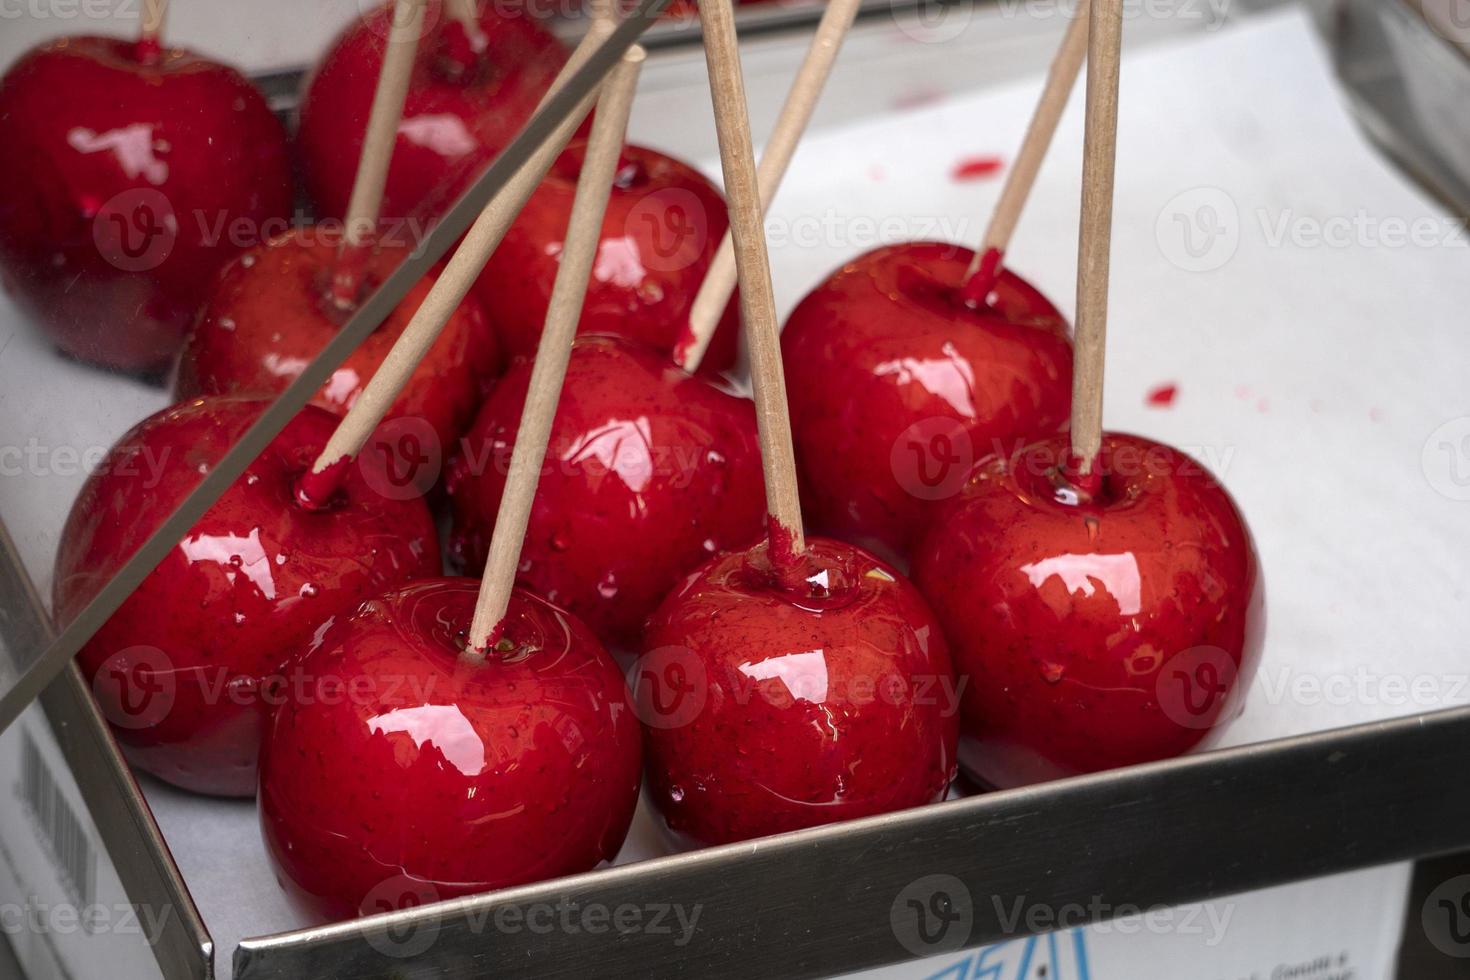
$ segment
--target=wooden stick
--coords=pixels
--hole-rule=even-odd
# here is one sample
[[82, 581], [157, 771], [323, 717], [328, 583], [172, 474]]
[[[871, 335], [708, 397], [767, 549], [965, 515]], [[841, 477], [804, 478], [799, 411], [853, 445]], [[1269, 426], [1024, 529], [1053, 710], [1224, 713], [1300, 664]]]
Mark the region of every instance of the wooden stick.
[[[811, 118], [843, 42], [862, 0], [830, 0], [792, 85], [771, 135], [759, 161], [757, 176], [763, 216], [769, 208]], [[684, 370], [693, 373], [702, 361], [736, 285], [737, 273], [732, 235], [727, 231], [693, 302], [686, 330], [676, 345], [673, 358]]]
[[[328, 441], [309, 473], [299, 482], [298, 497], [309, 506], [325, 506], [337, 489], [345, 463], [355, 457], [389, 410], [424, 355], [435, 342], [452, 312], [458, 307], [515, 218], [582, 123], [596, 96], [595, 91], [557, 128], [482, 211], [415, 314]], [[549, 89], [547, 99], [575, 74], [613, 31], [608, 24], [590, 29]]]
[[345, 218], [345, 247], [352, 248], [368, 244], [376, 231], [386, 180], [419, 41], [421, 37], [424, 15], [424, 0], [395, 0], [390, 17], [390, 32], [372, 103], [356, 174]]
[[1092, 10], [1088, 59], [1086, 123], [1079, 250], [1073, 399], [1071, 419], [1072, 465], [1079, 477], [1090, 478], [1102, 438], [1102, 407], [1116, 149], [1123, 0], [1091, 0]]
[[741, 311], [750, 359], [766, 489], [771, 555], [779, 570], [793, 570], [805, 547], [790, 422], [779, 340], [779, 333], [745, 93], [731, 0], [700, 0], [705, 49], [740, 288]]
[[472, 52], [477, 54], [484, 51], [488, 44], [488, 40], [480, 25], [476, 3], [476, 0], [445, 0], [445, 10], [450, 19], [459, 24], [463, 30]]
[[144, 0], [143, 13], [138, 40], [135, 46], [135, 56], [144, 64], [155, 64], [161, 56], [162, 44], [161, 38], [166, 15], [167, 0]]
[[988, 281], [966, 291], [971, 295], [978, 291], [980, 301], [989, 292], [1028, 199], [1086, 57], [1089, 40], [1090, 8], [1087, 2], [1080, 2], [1051, 65], [1041, 96], [1014, 164], [1009, 174], [983, 239], [965, 275], [966, 284], [971, 283], [984, 270]]
[[468, 638], [468, 654], [481, 654], [499, 640], [516, 576], [523, 543], [583, 305], [600, 244], [602, 226], [623, 145], [629, 115], [644, 52], [635, 44], [612, 72], [599, 99], [578, 181], [541, 339], [538, 346]]

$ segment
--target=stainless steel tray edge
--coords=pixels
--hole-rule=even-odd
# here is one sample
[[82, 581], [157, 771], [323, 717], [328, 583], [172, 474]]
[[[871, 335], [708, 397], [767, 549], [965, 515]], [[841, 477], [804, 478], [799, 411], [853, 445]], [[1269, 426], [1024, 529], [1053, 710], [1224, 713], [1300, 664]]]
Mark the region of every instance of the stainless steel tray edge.
[[[40, 703], [80, 789], [87, 808], [131, 903], [153, 913], [148, 921], [164, 923], [153, 951], [165, 980], [207, 980], [213, 976], [213, 943], [131, 772], [77, 667], [73, 663], [41, 694]], [[55, 639], [48, 612], [21, 562], [5, 523], [0, 519], [0, 605], [6, 612], [3, 622], [6, 642], [46, 647]]]
[[[1464, 747], [1470, 743], [1470, 709], [1458, 709], [1219, 751], [1007, 792], [978, 796], [896, 814], [672, 857], [346, 923], [244, 941], [235, 954], [235, 980], [304, 977], [646, 977], [651, 963], [676, 964], [678, 974], [717, 978], [825, 976], [1089, 922], [1470, 847], [1470, 782], [1446, 777], [1463, 769]], [[691, 933], [566, 928], [559, 909], [647, 907], [654, 903], [699, 916]], [[549, 932], [531, 929], [535, 909], [558, 921]]]

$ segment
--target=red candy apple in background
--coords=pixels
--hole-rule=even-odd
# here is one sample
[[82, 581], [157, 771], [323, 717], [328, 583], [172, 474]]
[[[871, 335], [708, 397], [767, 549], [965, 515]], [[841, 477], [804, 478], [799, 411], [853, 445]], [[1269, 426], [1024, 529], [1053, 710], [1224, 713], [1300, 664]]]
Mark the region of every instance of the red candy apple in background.
[[915, 580], [943, 625], [965, 687], [962, 762], [967, 772], [990, 785], [1006, 787], [1170, 757], [1186, 751], [1238, 714], [1258, 665], [1264, 620], [1262, 581], [1250, 532], [1227, 492], [1195, 461], [1180, 451], [1136, 436], [1106, 434], [1093, 474], [1102, 477], [1094, 493], [1079, 489], [1066, 476], [1069, 442], [1061, 436], [979, 463], [957, 497], [938, 514], [914, 558]]
[[931, 241], [882, 247], [852, 260], [809, 294], [792, 313], [781, 336], [805, 513], [817, 528], [892, 556], [907, 556], [922, 530], [933, 503], [954, 493], [972, 462], [998, 449], [1008, 451], [1064, 425], [1070, 407], [1072, 353], [1066, 321], [1040, 293], [1007, 270], [986, 297], [976, 304], [963, 298], [963, 281], [972, 253], [961, 247]]
[[215, 271], [242, 248], [259, 240], [268, 222], [286, 222], [292, 203], [285, 133], [258, 92], [237, 71], [183, 50], [99, 37], [69, 37], [50, 42], [21, 57], [0, 83], [0, 269], [6, 285], [60, 349], [79, 359], [130, 372], [158, 371], [175, 354]]
[[[761, 534], [765, 503], [753, 405], [716, 382], [685, 373], [660, 354], [622, 338], [583, 335], [574, 345], [522, 552], [519, 581], [580, 617], [609, 643], [634, 644], [645, 618], [679, 580], [719, 551], [747, 545]], [[451, 551], [466, 568], [478, 572], [485, 560], [530, 379], [531, 363], [519, 362], [490, 395], [450, 466], [447, 483], [454, 511]]]
[[[580, 333], [607, 333], [630, 337], [669, 356], [687, 324], [692, 303], [728, 226], [725, 202], [717, 189], [692, 167], [656, 151], [631, 145], [626, 146], [604, 219], [598, 254], [579, 324]], [[477, 293], [511, 356], [533, 356], [540, 338], [586, 144], [578, 140], [563, 153], [518, 216], [477, 281]], [[734, 365], [739, 329], [737, 303], [730, 301], [704, 362], [705, 369], [717, 373]]]
[[[336, 239], [317, 228], [293, 231], [239, 257], [222, 272], [182, 353], [176, 389], [180, 398], [219, 394], [275, 395], [286, 388], [331, 339], [356, 309], [339, 307], [331, 298], [330, 283], [339, 256]], [[417, 445], [417, 452], [442, 458], [469, 425], [500, 368], [495, 334], [471, 296], [455, 310], [386, 417], [405, 420], [404, 426], [422, 425], [422, 432], [407, 428], [399, 434]], [[433, 275], [415, 283], [387, 319], [357, 347], [313, 398], [314, 403], [344, 415], [376, 371], [433, 286]], [[370, 294], [408, 254], [407, 246], [383, 243], [365, 254], [360, 295]], [[388, 450], [401, 454], [392, 428], [384, 428]]]
[[[310, 406], [291, 422], [80, 651], [79, 662], [128, 757], [136, 766], [185, 789], [224, 796], [254, 793], [259, 739], [268, 711], [278, 700], [286, 663], [325, 620], [388, 588], [442, 571], [433, 521], [422, 500], [387, 500], [351, 471], [329, 507], [313, 512], [295, 503], [295, 480], [309, 467], [337, 423], [334, 415]], [[62, 535], [54, 584], [54, 609], [62, 624], [74, 617], [186, 496], [266, 407], [266, 401], [217, 398], [183, 403], [152, 416], [124, 435], [88, 480], [72, 509]]]
[[617, 855], [638, 803], [641, 737], [618, 668], [584, 625], [545, 601], [518, 590], [512, 595], [502, 638], [482, 657], [464, 653], [479, 583], [466, 579], [437, 579], [411, 585], [371, 600], [312, 639], [298, 666], [311, 683], [275, 714], [261, 755], [260, 812], [267, 849], [288, 892], [317, 916], [334, 920], [396, 907], [405, 899], [418, 904], [585, 871]]
[[[381, 213], [392, 220], [414, 215], [428, 219], [438, 215], [418, 213], [422, 207], [445, 208], [514, 137], [529, 118], [567, 58], [564, 48], [537, 20], [535, 5], [480, 3], [479, 23], [486, 40], [482, 51], [473, 49], [462, 26], [446, 16], [439, 0], [430, 0], [389, 168]], [[306, 83], [301, 102], [297, 143], [303, 175], [319, 218], [342, 218], [346, 211], [391, 24], [391, 4], [377, 8], [352, 24], [336, 41]]]
[[720, 557], [687, 578], [650, 619], [643, 655], [631, 676], [645, 733], [650, 796], [677, 837], [700, 844], [724, 843], [923, 805], [943, 798], [955, 772], [959, 704], [944, 638], [921, 596], [900, 574], [866, 553], [836, 541], [808, 537], [800, 585], [782, 586], [764, 544]]

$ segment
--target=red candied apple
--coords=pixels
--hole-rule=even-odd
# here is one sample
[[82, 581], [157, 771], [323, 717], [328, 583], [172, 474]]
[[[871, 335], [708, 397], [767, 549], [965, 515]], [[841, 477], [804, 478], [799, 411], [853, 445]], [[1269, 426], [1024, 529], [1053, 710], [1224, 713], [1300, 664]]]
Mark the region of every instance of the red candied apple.
[[[259, 741], [268, 712], [279, 701], [286, 663], [325, 620], [392, 586], [442, 572], [434, 524], [422, 499], [389, 500], [366, 485], [355, 469], [346, 474], [339, 493], [324, 510], [309, 510], [296, 503], [295, 480], [308, 469], [338, 422], [330, 413], [309, 406], [292, 421], [111, 617], [79, 653], [79, 662], [129, 759], [140, 768], [185, 789], [216, 795], [247, 796], [254, 792]], [[266, 401], [212, 397], [180, 404], [153, 415], [123, 436], [88, 480], [73, 507], [62, 534], [55, 572], [54, 607], [61, 623], [71, 621], [265, 409]]]
[[959, 495], [937, 515], [914, 560], [915, 579], [944, 627], [965, 689], [961, 757], [966, 772], [990, 786], [1008, 787], [1171, 757], [1187, 751], [1238, 715], [1259, 662], [1264, 616], [1262, 581], [1251, 535], [1229, 494], [1200, 464], [1178, 450], [1135, 436], [1106, 433], [1093, 475], [1100, 477], [1091, 493], [1067, 477], [1068, 441], [1060, 436], [977, 464]]
[[286, 134], [258, 92], [237, 71], [182, 49], [158, 49], [153, 43], [70, 36], [46, 43], [21, 57], [0, 83], [0, 269], [7, 287], [62, 351], [79, 359], [124, 371], [146, 373], [162, 369], [176, 352], [216, 269], [241, 249], [241, 228], [256, 242], [269, 222], [286, 222], [292, 203]]
[[717, 558], [686, 579], [650, 619], [642, 656], [631, 677], [643, 722], [651, 798], [677, 838], [698, 844], [726, 843], [922, 805], [942, 799], [955, 774], [959, 700], [943, 635], [921, 596], [899, 573], [865, 552], [836, 541], [808, 537], [799, 575], [789, 577], [772, 566], [767, 543]]
[[[596, 262], [578, 326], [579, 333], [605, 333], [629, 337], [670, 356], [688, 323], [690, 308], [728, 226], [725, 202], [718, 189], [692, 167], [654, 150], [628, 144], [624, 151], [605, 215]], [[586, 145], [581, 140], [569, 145], [519, 214], [477, 281], [476, 291], [510, 355], [531, 357], [539, 343]], [[702, 366], [714, 374], [732, 367], [735, 360], [739, 327], [737, 301], [731, 298]]]
[[[517, 135], [566, 61], [565, 48], [537, 19], [535, 4], [478, 3], [484, 46], [477, 51], [460, 24], [447, 16], [440, 0], [428, 0], [424, 24], [388, 172], [381, 213], [391, 219], [438, 217], [434, 212], [448, 206]], [[301, 100], [297, 145], [304, 179], [320, 219], [345, 217], [391, 25], [392, 3], [372, 9], [341, 34], [305, 83]]]
[[[609, 643], [635, 645], [645, 618], [682, 577], [720, 551], [747, 545], [761, 534], [766, 508], [753, 404], [718, 381], [687, 374], [658, 353], [621, 338], [584, 335], [574, 345], [524, 543], [518, 581], [576, 614]], [[488, 399], [450, 466], [446, 481], [454, 515], [450, 552], [464, 567], [477, 572], [484, 565], [529, 384], [531, 363], [517, 362]]]
[[813, 290], [792, 313], [781, 336], [805, 513], [817, 528], [895, 558], [906, 557], [916, 543], [934, 503], [955, 493], [971, 463], [997, 449], [1008, 451], [1064, 426], [1071, 401], [1072, 353], [1067, 322], [1038, 291], [1006, 269], [985, 297], [973, 302], [965, 297], [965, 273], [973, 253], [962, 247], [934, 242], [917, 242], [883, 247], [858, 257]]
[[[330, 291], [338, 253], [336, 237], [312, 228], [292, 231], [240, 256], [222, 272], [182, 353], [175, 390], [180, 398], [220, 394], [274, 395], [285, 389], [326, 345], [357, 308], [336, 305]], [[406, 420], [400, 427], [385, 427], [379, 448], [393, 454], [396, 474], [409, 474], [416, 461], [441, 459], [469, 425], [501, 366], [497, 342], [476, 301], [470, 296], [451, 315], [438, 339], [418, 366], [386, 418]], [[354, 350], [312, 399], [314, 403], [342, 415], [349, 409], [409, 323], [436, 280], [430, 274], [416, 283], [387, 319]], [[360, 296], [370, 294], [408, 254], [408, 247], [382, 243], [362, 255]]]
[[502, 638], [482, 657], [464, 653], [479, 583], [468, 579], [438, 579], [413, 584], [371, 600], [314, 637], [297, 667], [308, 682], [274, 716], [262, 751], [259, 800], [263, 835], [283, 887], [313, 915], [335, 920], [587, 871], [615, 856], [629, 828], [640, 790], [640, 735], [618, 667], [590, 632], [573, 617], [530, 593], [513, 592]]

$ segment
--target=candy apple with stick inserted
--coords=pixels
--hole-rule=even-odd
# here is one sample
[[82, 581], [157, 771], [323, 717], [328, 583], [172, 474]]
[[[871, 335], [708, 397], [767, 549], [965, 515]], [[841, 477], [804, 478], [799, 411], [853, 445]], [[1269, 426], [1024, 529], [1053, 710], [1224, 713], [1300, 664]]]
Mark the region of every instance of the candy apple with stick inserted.
[[[728, 226], [725, 202], [717, 189], [691, 166], [653, 150], [629, 144], [624, 149], [602, 230], [597, 259], [579, 325], [580, 333], [612, 333], [635, 340], [670, 356], [684, 329], [696, 294]], [[562, 250], [564, 232], [586, 146], [580, 140], [568, 147], [518, 216], [477, 282], [477, 293], [510, 356], [530, 356], [536, 349]], [[723, 371], [734, 364], [739, 326], [737, 308], [733, 301], [725, 306], [705, 363], [710, 371]]]
[[[471, 38], [461, 23], [448, 15], [439, 0], [428, 0], [388, 173], [382, 212], [384, 218], [433, 220], [516, 135], [534, 111], [568, 56], [560, 43], [537, 19], [535, 5], [480, 2], [477, 33]], [[319, 218], [342, 218], [346, 213], [385, 47], [392, 30], [392, 4], [376, 8], [357, 20], [336, 41], [304, 85], [296, 144], [303, 174]]]
[[[582, 335], [574, 345], [550, 440], [551, 463], [543, 467], [521, 556], [518, 581], [579, 616], [607, 642], [634, 647], [645, 619], [683, 576], [720, 551], [746, 546], [761, 535], [765, 511], [754, 406], [718, 381], [685, 373], [661, 354], [624, 338]], [[516, 439], [531, 373], [529, 362], [515, 365], [491, 395], [451, 461], [446, 481], [454, 515], [450, 552], [465, 568], [476, 571], [483, 567], [507, 477], [506, 463]]]
[[[643, 53], [634, 45], [614, 70], [600, 95], [591, 156], [570, 221], [568, 256], [556, 288], [511, 464], [511, 478], [483, 581], [443, 579], [388, 593], [317, 634], [302, 661], [304, 672], [358, 695], [350, 700], [315, 698], [285, 704], [274, 720], [261, 766], [261, 818], [267, 846], [288, 891], [319, 916], [337, 918], [437, 900], [588, 870], [615, 855], [632, 820], [640, 785], [640, 733], [617, 665], [583, 624], [544, 599], [512, 588], [519, 547], [575, 330], [575, 324]], [[491, 246], [484, 237], [471, 234], [457, 250], [442, 281], [467, 290]], [[360, 404], [342, 424], [350, 430], [364, 413]]]
[[1069, 433], [979, 462], [957, 496], [931, 524], [914, 558], [915, 581], [930, 601], [951, 643], [957, 671], [966, 684], [962, 765], [977, 781], [1003, 787], [1165, 758], [1195, 747], [1238, 714], [1258, 664], [1264, 611], [1259, 563], [1247, 525], [1225, 489], [1187, 454], [1150, 440], [1103, 431], [1102, 412], [1123, 0], [1094, 0], [1088, 53], [1089, 77], [1078, 271], [1076, 357]]
[[[339, 255], [338, 241], [316, 229], [292, 231], [236, 259], [221, 274], [182, 353], [175, 387], [180, 398], [219, 394], [275, 394], [287, 388], [357, 309], [357, 298], [371, 293], [408, 254], [408, 247], [381, 242], [369, 249], [360, 266], [357, 296], [345, 306], [332, 296], [332, 281]], [[408, 458], [400, 436], [437, 459], [448, 452], [472, 421], [501, 367], [495, 333], [472, 296], [452, 310], [438, 337], [392, 405], [386, 419], [404, 421], [381, 429], [378, 450], [391, 454], [396, 472], [407, 474]], [[353, 351], [313, 398], [313, 403], [343, 415], [352, 407], [437, 281], [433, 273], [416, 282], [387, 318]]]
[[851, 261], [811, 292], [790, 315], [782, 339], [793, 429], [806, 513], [823, 530], [890, 556], [905, 557], [916, 542], [934, 502], [953, 493], [971, 463], [997, 448], [1010, 449], [1064, 426], [1070, 403], [1072, 353], [1067, 322], [1039, 292], [1010, 271], [1002, 272], [984, 297], [972, 302], [963, 295], [970, 250], [933, 241], [886, 246]]
[[[267, 714], [291, 679], [287, 664], [326, 619], [383, 590], [442, 570], [433, 520], [422, 500], [386, 498], [354, 472], [346, 474], [330, 502], [317, 509], [299, 503], [296, 484], [337, 424], [336, 416], [310, 405], [290, 423], [123, 603], [78, 654], [79, 662], [128, 758], [140, 768], [183, 788], [215, 795], [242, 796], [254, 793], [259, 742]], [[85, 484], [64, 527], [56, 564], [53, 604], [60, 623], [76, 616], [262, 413], [267, 401], [207, 397], [176, 405], [149, 418], [124, 435]]]
[[20, 57], [0, 83], [0, 277], [58, 349], [80, 360], [129, 373], [160, 372], [177, 351], [216, 270], [277, 222], [283, 229], [293, 204], [285, 132], [261, 96], [239, 72], [187, 50], [162, 47], [155, 33], [134, 41], [84, 36], [52, 40]]
[[650, 795], [674, 835], [685, 843], [719, 844], [917, 806], [943, 799], [955, 772], [959, 703], [944, 638], [919, 592], [883, 561], [842, 542], [810, 538], [795, 575], [777, 568], [767, 543], [716, 558], [686, 580], [651, 618], [642, 655], [632, 675], [644, 725]]
[[500, 640], [483, 656], [465, 655], [466, 637], [478, 587], [473, 579], [440, 579], [414, 583], [366, 602], [315, 636], [297, 666], [313, 696], [289, 700], [275, 713], [265, 739], [260, 768], [260, 814], [267, 850], [287, 891], [310, 914], [330, 921], [591, 870], [616, 855], [630, 825], [640, 789], [640, 735], [621, 673], [593, 635], [573, 617], [532, 594], [515, 591]]
[[971, 464], [992, 452], [1011, 452], [1035, 438], [1057, 432], [1066, 422], [1070, 408], [1072, 350], [1067, 323], [1043, 295], [1002, 263], [1087, 52], [1089, 5], [1081, 4], [1063, 36], [1033, 118], [977, 251], [926, 241], [880, 248], [850, 262], [814, 290], [793, 312], [784, 334], [797, 450], [807, 511], [821, 529], [901, 559], [909, 556], [937, 502], [953, 495]]
[[650, 798], [676, 838], [698, 844], [724, 843], [925, 804], [942, 798], [955, 771], [957, 712], [934, 690], [951, 682], [951, 665], [941, 632], [919, 593], [889, 566], [848, 544], [804, 536], [786, 406], [774, 296], [730, 0], [712, 0], [702, 6], [705, 45], [726, 187], [730, 188], [734, 246], [751, 361], [768, 508], [766, 541], [708, 562], [673, 592], [648, 622], [642, 656], [630, 675], [644, 728]]
[[1008, 787], [1164, 758], [1186, 752], [1238, 715], [1259, 662], [1264, 618], [1262, 578], [1251, 534], [1228, 493], [1199, 463], [1177, 450], [1142, 437], [1105, 434], [1091, 492], [1068, 474], [1068, 439], [1059, 436], [979, 463], [955, 499], [944, 505], [914, 557], [914, 579], [946, 629], [956, 669], [965, 679], [961, 759], [967, 772], [985, 784]]

